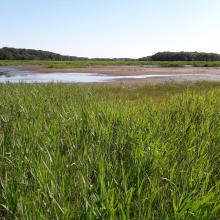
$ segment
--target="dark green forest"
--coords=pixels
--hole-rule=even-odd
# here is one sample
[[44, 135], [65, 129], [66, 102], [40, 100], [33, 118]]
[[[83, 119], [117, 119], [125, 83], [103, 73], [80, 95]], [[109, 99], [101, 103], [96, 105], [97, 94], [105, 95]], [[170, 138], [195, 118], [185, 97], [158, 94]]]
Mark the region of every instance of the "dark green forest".
[[[20, 49], [4, 47], [0, 49], [0, 60], [41, 60], [62, 61], [87, 60], [121, 60], [125, 61], [129, 60], [133, 60], [135, 59], [123, 58], [116, 58], [112, 59], [106, 58], [96, 58], [90, 59], [86, 57], [68, 56], [66, 56], [51, 52], [47, 51], [30, 49]], [[140, 61], [220, 61], [220, 54], [213, 53], [195, 52], [160, 52], [150, 56], [143, 57], [138, 59]]]
[[147, 61], [220, 61], [220, 54], [213, 53], [195, 52], [160, 52], [150, 56], [141, 58], [138, 60]]
[[87, 59], [88, 58], [81, 57], [69, 56], [65, 56], [55, 53], [46, 51], [30, 49], [20, 49], [4, 47], [0, 49], [0, 60], [45, 60], [64, 61], [83, 60]]

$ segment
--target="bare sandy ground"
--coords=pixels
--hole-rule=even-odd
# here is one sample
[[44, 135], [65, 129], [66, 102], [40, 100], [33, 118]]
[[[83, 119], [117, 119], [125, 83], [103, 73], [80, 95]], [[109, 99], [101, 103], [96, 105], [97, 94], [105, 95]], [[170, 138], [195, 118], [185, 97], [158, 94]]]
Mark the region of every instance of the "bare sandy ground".
[[62, 73], [62, 72], [66, 73], [70, 72], [71, 73], [97, 73], [101, 74], [118, 75], [128, 75], [126, 76], [133, 75], [162, 74], [166, 75], [167, 74], [220, 74], [220, 67], [177, 67], [179, 68], [171, 67], [173, 68], [167, 67], [163, 67], [141, 66], [97, 66], [82, 68], [69, 68], [65, 69], [51, 68], [44, 68], [37, 66], [31, 66], [33, 67], [28, 67], [24, 69], [45, 73], [52, 73], [57, 72]]

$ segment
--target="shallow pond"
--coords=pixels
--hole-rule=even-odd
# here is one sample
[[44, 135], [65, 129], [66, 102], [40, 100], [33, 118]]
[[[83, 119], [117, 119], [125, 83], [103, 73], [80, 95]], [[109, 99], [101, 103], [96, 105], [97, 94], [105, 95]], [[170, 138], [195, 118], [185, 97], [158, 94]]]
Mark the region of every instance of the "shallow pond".
[[109, 82], [113, 82], [118, 80], [141, 79], [147, 79], [151, 80], [156, 79], [160, 79], [163, 81], [169, 80], [176, 81], [200, 81], [204, 80], [213, 81], [220, 81], [220, 74], [155, 74], [139, 75], [119, 76], [102, 74], [92, 73], [64, 73], [60, 72], [48, 73], [44, 73], [29, 71], [18, 68], [12, 68], [0, 67], [0, 83], [4, 83], [8, 82], [17, 83], [21, 82], [26, 83], [47, 83], [51, 82], [74, 83], [88, 83]]

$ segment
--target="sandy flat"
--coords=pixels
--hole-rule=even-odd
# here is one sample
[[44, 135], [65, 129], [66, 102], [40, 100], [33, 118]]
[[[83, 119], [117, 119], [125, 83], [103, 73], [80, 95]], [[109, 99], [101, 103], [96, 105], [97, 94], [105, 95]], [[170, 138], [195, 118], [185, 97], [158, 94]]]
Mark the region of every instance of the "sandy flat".
[[154, 74], [207, 74], [211, 73], [216, 74], [220, 74], [220, 67], [170, 67], [166, 67], [138, 66], [96, 66], [81, 68], [60, 68], [62, 69], [56, 68], [44, 68], [37, 66], [32, 66], [30, 67], [21, 67], [24, 69], [30, 70], [38, 72], [47, 73], [61, 72], [68, 73], [68, 72], [75, 73], [100, 73], [114, 75], [133, 75]]
[[122, 79], [118, 79], [112, 83], [123, 83], [121, 82], [130, 83], [153, 83], [176, 82], [183, 82], [190, 81], [188, 82], [209, 81], [213, 81], [220, 82], [220, 67], [177, 67], [179, 68], [171, 67], [145, 66], [95, 66], [83, 68], [70, 68], [66, 69], [50, 68], [44, 68], [37, 66], [30, 66], [28, 67], [20, 67], [21, 69], [30, 70], [37, 73], [61, 73], [59, 74], [66, 73], [91, 73], [106, 74], [116, 76], [123, 76], [154, 75], [170, 75], [168, 76], [152, 76], [148, 78], [142, 79], [128, 79], [130, 78]]

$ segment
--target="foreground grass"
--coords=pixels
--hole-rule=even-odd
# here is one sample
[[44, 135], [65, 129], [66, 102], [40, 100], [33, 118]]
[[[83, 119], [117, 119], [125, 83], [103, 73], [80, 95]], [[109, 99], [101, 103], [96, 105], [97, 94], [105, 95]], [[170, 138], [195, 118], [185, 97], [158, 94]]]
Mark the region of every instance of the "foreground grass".
[[0, 219], [220, 219], [220, 213], [220, 98], [220, 84], [216, 83], [180, 84], [135, 87], [111, 86], [78, 86], [57, 84], [39, 85], [12, 84], [0, 85]]
[[195, 67], [220, 67], [220, 61], [211, 62], [201, 61], [192, 61], [194, 62], [188, 61], [140, 61], [136, 60], [126, 61], [95, 61], [91, 60], [71, 61], [47, 61], [29, 60], [31, 61], [23, 60], [0, 60], [0, 66], [28, 66], [33, 65], [40, 66], [46, 68], [81, 68], [95, 66], [121, 66], [126, 65], [130, 66], [132, 65], [136, 66], [151, 65], [157, 65], [163, 67], [183, 67], [186, 65], [191, 65]]

